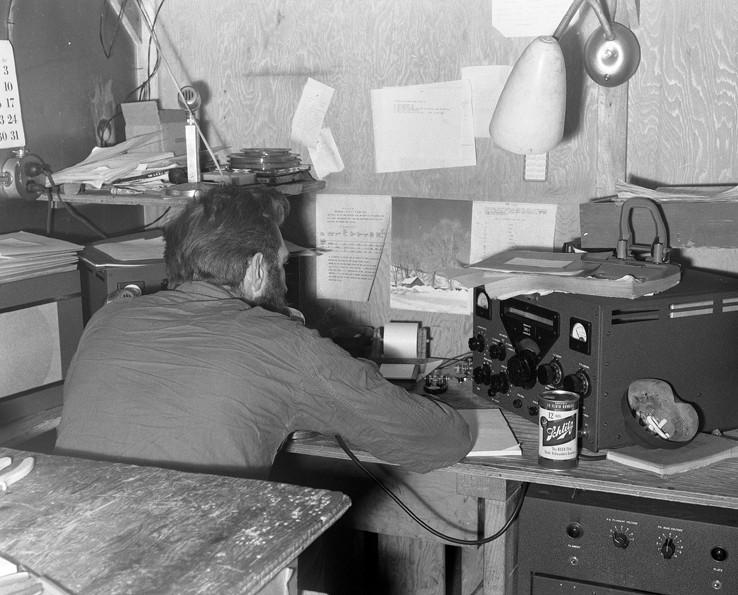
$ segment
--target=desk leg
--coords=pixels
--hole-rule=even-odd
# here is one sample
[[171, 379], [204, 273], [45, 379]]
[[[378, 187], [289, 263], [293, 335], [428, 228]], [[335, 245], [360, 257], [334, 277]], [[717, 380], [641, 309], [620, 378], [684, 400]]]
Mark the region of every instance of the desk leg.
[[445, 548], [443, 544], [432, 541], [386, 535], [378, 535], [378, 559], [380, 592], [389, 595], [445, 595]]
[[[506, 532], [497, 539], [484, 546], [484, 595], [515, 595], [517, 591], [517, 554], [518, 522], [514, 521]], [[499, 530], [506, 522], [520, 495], [520, 487], [504, 501], [490, 500], [485, 500], [485, 535], [491, 535]]]
[[[484, 502], [484, 537], [489, 536], [499, 531], [506, 523], [520, 496], [521, 483], [499, 479], [472, 475], [460, 474], [457, 478], [457, 493], [482, 498]], [[484, 585], [484, 595], [516, 595], [517, 547], [517, 522], [514, 522], [506, 532], [495, 540], [483, 546], [484, 569], [483, 573]], [[466, 560], [462, 557], [464, 575], [472, 579], [476, 574], [474, 555], [468, 552]]]

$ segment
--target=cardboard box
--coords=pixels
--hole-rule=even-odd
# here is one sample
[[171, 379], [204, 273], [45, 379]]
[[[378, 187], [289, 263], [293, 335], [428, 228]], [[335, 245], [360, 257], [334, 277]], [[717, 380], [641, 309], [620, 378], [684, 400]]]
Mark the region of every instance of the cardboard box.
[[136, 149], [137, 152], [172, 152], [176, 155], [186, 155], [185, 127], [187, 116], [186, 111], [175, 109], [159, 110], [156, 101], [143, 101], [141, 102], [123, 103], [121, 106], [126, 125], [125, 130], [127, 139], [137, 136], [154, 132], [159, 132], [161, 137], [159, 142]]

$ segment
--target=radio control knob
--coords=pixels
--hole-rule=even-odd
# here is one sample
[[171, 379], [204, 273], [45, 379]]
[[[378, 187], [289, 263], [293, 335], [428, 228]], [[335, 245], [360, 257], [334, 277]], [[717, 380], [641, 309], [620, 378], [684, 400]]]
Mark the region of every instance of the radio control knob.
[[487, 363], [474, 369], [473, 374], [473, 379], [475, 383], [480, 384], [489, 385], [491, 381], [492, 372], [490, 367]]
[[591, 385], [590, 380], [587, 374], [584, 370], [580, 369], [574, 374], [570, 374], [564, 377], [563, 382], [563, 388], [564, 390], [578, 394], [583, 398], [589, 396], [591, 389]]
[[532, 388], [535, 384], [536, 380], [536, 373], [537, 355], [532, 351], [525, 349], [509, 359], [507, 367], [511, 385], [528, 389]]
[[672, 538], [667, 538], [664, 542], [661, 548], [661, 552], [664, 558], [668, 560], [672, 558], [674, 554], [676, 549]]
[[508, 392], [510, 387], [509, 381], [507, 377], [504, 373], [500, 373], [491, 376], [490, 383], [489, 396], [493, 396], [494, 394], [501, 393], [503, 394]]
[[612, 539], [615, 546], [622, 549], [626, 549], [629, 544], [629, 538], [627, 534], [620, 532], [613, 532]]
[[559, 385], [563, 378], [563, 371], [561, 365], [558, 360], [554, 360], [549, 363], [539, 366], [537, 372], [537, 377], [540, 384], [545, 385]]
[[475, 337], [473, 337], [468, 340], [468, 346], [471, 351], [476, 351], [480, 353], [484, 352], [485, 348], [485, 339], [483, 335], [479, 334]]
[[489, 348], [489, 355], [492, 360], [496, 359], [500, 361], [504, 361], [506, 357], [506, 349], [503, 343], [493, 342]]

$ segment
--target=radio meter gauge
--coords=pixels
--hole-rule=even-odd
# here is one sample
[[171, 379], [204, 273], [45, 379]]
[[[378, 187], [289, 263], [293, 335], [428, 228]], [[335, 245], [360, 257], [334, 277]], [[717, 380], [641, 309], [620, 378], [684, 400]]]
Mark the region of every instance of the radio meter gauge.
[[584, 325], [580, 322], [575, 322], [572, 327], [571, 332], [571, 337], [579, 341], [586, 342], [588, 338], [587, 331]]

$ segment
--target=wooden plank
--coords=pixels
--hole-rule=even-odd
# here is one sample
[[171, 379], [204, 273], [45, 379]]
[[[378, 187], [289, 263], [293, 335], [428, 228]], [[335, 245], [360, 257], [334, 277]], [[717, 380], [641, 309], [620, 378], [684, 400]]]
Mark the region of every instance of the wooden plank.
[[61, 417], [62, 405], [36, 412], [4, 425], [0, 426], [0, 446], [13, 448], [31, 439], [39, 436], [58, 427]]
[[16, 464], [27, 455], [36, 457], [34, 471], [3, 493], [3, 513], [0, 517], [0, 552], [75, 593], [109, 595], [138, 594], [255, 593], [301, 553], [320, 534], [338, 519], [351, 503], [345, 495], [266, 482], [102, 462], [0, 449], [0, 456], [11, 456]]
[[379, 592], [388, 595], [445, 595], [445, 549], [443, 544], [388, 535], [380, 535], [378, 540]]

